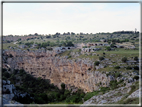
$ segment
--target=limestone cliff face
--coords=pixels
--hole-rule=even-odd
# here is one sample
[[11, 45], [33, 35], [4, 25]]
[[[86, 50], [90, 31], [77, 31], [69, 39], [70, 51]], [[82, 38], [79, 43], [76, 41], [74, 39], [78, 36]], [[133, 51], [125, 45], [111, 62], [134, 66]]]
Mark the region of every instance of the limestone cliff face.
[[[45, 79], [50, 79], [51, 82], [60, 88], [61, 83], [65, 83], [66, 84], [66, 88], [69, 89], [73, 86], [84, 90], [84, 92], [89, 92], [95, 90], [99, 90], [97, 89], [101, 86], [108, 86], [110, 81], [110, 77], [107, 77], [106, 74], [103, 74], [98, 71], [93, 71], [94, 65], [94, 63], [89, 60], [85, 59], [79, 59], [75, 61], [67, 59], [67, 57], [63, 57], [55, 56], [57, 54], [52, 51], [39, 51], [41, 52], [35, 51], [12, 51], [8, 50], [3, 52], [3, 59], [5, 59], [8, 65], [9, 64], [12, 70], [13, 69], [19, 69], [23, 68], [26, 72], [36, 77], [41, 77]], [[10, 56], [10, 53], [13, 57], [4, 58], [6, 57], [4, 56]], [[87, 70], [90, 69], [92, 70]]]

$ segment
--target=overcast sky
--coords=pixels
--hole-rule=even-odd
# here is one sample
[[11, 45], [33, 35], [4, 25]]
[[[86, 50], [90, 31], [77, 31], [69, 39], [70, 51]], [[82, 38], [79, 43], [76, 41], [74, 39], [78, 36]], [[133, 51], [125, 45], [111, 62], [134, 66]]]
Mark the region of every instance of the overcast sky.
[[81, 33], [79, 32], [88, 33], [109, 32], [119, 31], [126, 30], [132, 30], [134, 31], [136, 27], [139, 32], [140, 28], [140, 4], [138, 3], [4, 3], [3, 6], [3, 35], [7, 35], [11, 34], [16, 35], [22, 35], [38, 33], [39, 34], [54, 34], [57, 32], [62, 33], [66, 32], [70, 32]]

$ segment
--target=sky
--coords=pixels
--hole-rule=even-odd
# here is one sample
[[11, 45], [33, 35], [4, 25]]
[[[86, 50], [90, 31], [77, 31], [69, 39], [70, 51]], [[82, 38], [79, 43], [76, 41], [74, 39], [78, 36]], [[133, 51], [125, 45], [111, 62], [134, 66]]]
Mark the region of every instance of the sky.
[[140, 4], [138, 3], [4, 3], [3, 6], [3, 35], [24, 35], [37, 33], [40, 34], [54, 34], [57, 32], [61, 33], [68, 32], [81, 33], [79, 32], [88, 33], [111, 32], [124, 30], [125, 31], [135, 31], [135, 27], [139, 32], [140, 30]]

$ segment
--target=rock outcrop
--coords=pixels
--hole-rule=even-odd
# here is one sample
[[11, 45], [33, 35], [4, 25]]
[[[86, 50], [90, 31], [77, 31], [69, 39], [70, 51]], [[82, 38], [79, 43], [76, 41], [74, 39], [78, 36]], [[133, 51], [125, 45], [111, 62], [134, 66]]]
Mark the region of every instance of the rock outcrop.
[[128, 91], [129, 87], [121, 87], [114, 90], [111, 90], [108, 92], [102, 95], [93, 96], [93, 97], [86, 101], [80, 106], [82, 107], [89, 106], [91, 104], [111, 104], [115, 103], [119, 101], [125, 96], [127, 98], [123, 99], [125, 100], [129, 98], [139, 98], [140, 96], [140, 89], [139, 89], [135, 91], [130, 95], [127, 97], [126, 96], [128, 95]]
[[[2, 92], [3, 92], [2, 99], [3, 104], [15, 104], [19, 104], [19, 106], [23, 106], [24, 105], [20, 103], [14, 100], [13, 101], [14, 96], [18, 96], [19, 98], [19, 96], [23, 97], [27, 95], [27, 93], [21, 93], [20, 91], [16, 90], [15, 86], [13, 85], [15, 84], [10, 84], [10, 81], [8, 80], [2, 80], [3, 85], [2, 89], [3, 87]], [[8, 89], [8, 93], [7, 91]], [[14, 106], [16, 105], [12, 105]]]
[[45, 79], [50, 79], [51, 83], [53, 83], [60, 88], [60, 84], [65, 82], [67, 90], [68, 89], [71, 89], [71, 87], [75, 87], [80, 88], [84, 90], [84, 92], [90, 92], [94, 90], [98, 90], [98, 88], [103, 86], [104, 87], [109, 86], [109, 82], [111, 81], [111, 77], [107, 77], [105, 73], [103, 74], [98, 71], [94, 70], [94, 63], [91, 61], [87, 59], [77, 59], [76, 61], [68, 59], [67, 57], [60, 57], [55, 55], [57, 54], [53, 51], [39, 50], [35, 51], [31, 51], [13, 50], [7, 50], [3, 51], [3, 63], [3, 67], [6, 67], [6, 63], [8, 67], [9, 65], [11, 69], [23, 69], [28, 73], [36, 77], [41, 77]]

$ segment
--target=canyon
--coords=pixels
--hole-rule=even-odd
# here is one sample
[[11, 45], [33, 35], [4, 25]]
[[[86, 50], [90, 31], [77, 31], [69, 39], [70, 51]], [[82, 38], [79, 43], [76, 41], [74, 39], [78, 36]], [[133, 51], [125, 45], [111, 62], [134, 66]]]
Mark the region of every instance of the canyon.
[[57, 57], [57, 53], [53, 51], [43, 50], [27, 51], [29, 50], [4, 50], [3, 53], [3, 68], [8, 67], [12, 70], [11, 71], [14, 69], [23, 69], [28, 73], [38, 78], [39, 77], [50, 80], [50, 83], [52, 83], [59, 88], [61, 88], [61, 84], [64, 83], [67, 89], [71, 90], [77, 88], [83, 89], [84, 92], [91, 92], [100, 88], [98, 87], [107, 87], [109, 86], [109, 82], [114, 79], [112, 76], [108, 76], [104, 73], [97, 71], [94, 66], [94, 62], [88, 59], [80, 59], [74, 60], [68, 59], [67, 55], [62, 57], [58, 56]]

